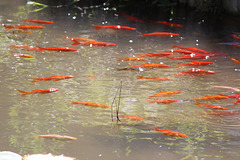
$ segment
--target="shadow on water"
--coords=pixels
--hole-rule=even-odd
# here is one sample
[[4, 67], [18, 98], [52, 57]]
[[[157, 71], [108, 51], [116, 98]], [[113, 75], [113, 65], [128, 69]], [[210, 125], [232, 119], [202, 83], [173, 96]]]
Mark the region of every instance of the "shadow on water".
[[[213, 110], [195, 105], [195, 98], [225, 94], [229, 95], [239, 93], [234, 91], [216, 88], [211, 86], [228, 86], [239, 88], [239, 65], [233, 62], [229, 57], [232, 56], [239, 59], [239, 49], [228, 45], [222, 45], [221, 42], [239, 42], [229, 36], [234, 32], [239, 32], [233, 22], [220, 21], [221, 27], [217, 27], [201, 17], [193, 17], [194, 12], [190, 14], [181, 8], [173, 8], [164, 12], [153, 15], [142, 16], [139, 14], [133, 15], [144, 20], [162, 20], [175, 22], [185, 26], [181, 28], [174, 28], [160, 24], [132, 22], [108, 6], [102, 6], [94, 8], [54, 7], [49, 7], [28, 3], [11, 4], [4, 1], [0, 3], [0, 23], [13, 26], [26, 25], [21, 19], [30, 19], [51, 20], [55, 24], [44, 24], [47, 29], [39, 30], [34, 30], [30, 33], [14, 33], [10, 29], [7, 33], [4, 27], [0, 27], [0, 65], [1, 75], [0, 96], [2, 100], [0, 107], [1, 136], [0, 145], [1, 150], [9, 150], [23, 155], [27, 154], [42, 153], [62, 154], [80, 159], [165, 159], [169, 160], [182, 159], [226, 159], [230, 156], [232, 160], [239, 159], [239, 114], [229, 115], [206, 115]], [[172, 65], [167, 68], [147, 69], [143, 71], [129, 70], [118, 71], [117, 68], [127, 68], [129, 64], [142, 64], [146, 62], [132, 62], [118, 61], [119, 58], [134, 57], [140, 54], [168, 51], [172, 49], [172, 45], [195, 47], [210, 51], [218, 52], [220, 54], [203, 61], [214, 62], [214, 64], [207, 66], [200, 66], [201, 69], [214, 71], [218, 74], [199, 77], [191, 76], [175, 77], [178, 71], [189, 70], [191, 66], [184, 66], [178, 67], [178, 63], [192, 62], [189, 60], [172, 60], [166, 57], [154, 58], [149, 58], [148, 63], [159, 63]], [[113, 99], [121, 80], [123, 82], [119, 115], [121, 122], [111, 121], [111, 112], [109, 108], [93, 108], [85, 106], [71, 104], [72, 101], [87, 102], [93, 102], [110, 105]], [[64, 39], [65, 36], [90, 38], [98, 41], [114, 43], [118, 45], [111, 47], [98, 47], [92, 48], [78, 45], [73, 47], [71, 40]], [[164, 98], [170, 98], [179, 100], [178, 102], [169, 104], [150, 104], [145, 100], [150, 100], [147, 95], [152, 95], [159, 92], [182, 90], [184, 92]], [[29, 51], [9, 48], [10, 45], [16, 45], [48, 47], [68, 47], [80, 49], [76, 52]], [[228, 108], [228, 112], [239, 112], [239, 104], [233, 105], [234, 99], [230, 99], [205, 102], [214, 105], [220, 105]], [[108, 29], [94, 30], [91, 24], [100, 25], [118, 25], [135, 27], [137, 31], [119, 31]], [[29, 91], [44, 88], [59, 88], [58, 92], [43, 95], [37, 94], [22, 96], [17, 90]], [[37, 134], [57, 134], [77, 137], [76, 141], [36, 138]], [[52, 76], [56, 75], [69, 75], [75, 78], [58, 81], [44, 81], [31, 83], [31, 79]], [[188, 138], [166, 136], [154, 130], [155, 125], [159, 128], [180, 132], [186, 134]], [[168, 32], [179, 33], [180, 37], [142, 37], [141, 33], [161, 32]], [[175, 81], [155, 81], [137, 78], [140, 76], [173, 78]], [[134, 115], [144, 117], [145, 121], [133, 121], [121, 117], [123, 115]], [[29, 59], [12, 55], [10, 51], [29, 54], [35, 57]], [[231, 26], [231, 29], [226, 29], [226, 26]]]

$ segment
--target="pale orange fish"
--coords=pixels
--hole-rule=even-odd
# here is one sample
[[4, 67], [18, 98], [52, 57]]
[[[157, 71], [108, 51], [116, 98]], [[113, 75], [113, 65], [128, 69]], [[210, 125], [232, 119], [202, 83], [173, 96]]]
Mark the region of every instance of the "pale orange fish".
[[232, 59], [236, 64], [240, 64], [240, 60], [235, 58], [231, 57], [231, 61]]
[[118, 61], [147, 61], [149, 59], [143, 58], [125, 58], [121, 59], [118, 59]]
[[212, 86], [213, 88], [217, 88], [228, 89], [233, 90], [239, 92], [240, 90], [240, 89], [227, 86]]
[[143, 118], [138, 116], [130, 115], [123, 115], [120, 117], [132, 120], [139, 121], [146, 120]]
[[174, 80], [174, 79], [163, 77], [150, 77], [138, 76], [138, 79], [144, 79], [153, 80], [166, 81], [170, 81]]
[[220, 109], [224, 110], [228, 109], [228, 108], [220, 106], [212, 105], [208, 104], [204, 104], [196, 103], [194, 104], [202, 107], [208, 107], [214, 109]]
[[31, 58], [33, 58], [33, 56], [26, 54], [18, 53], [10, 52], [10, 53], [20, 57]]
[[98, 107], [103, 108], [110, 108], [110, 106], [102, 104], [91, 102], [80, 102], [72, 101], [72, 104], [78, 104], [86, 106], [88, 106], [96, 108]]
[[146, 100], [146, 101], [150, 103], [154, 103], [161, 104], [159, 103], [168, 104], [175, 102], [178, 102], [178, 100], [174, 99], [157, 99], [152, 101]]
[[161, 132], [165, 135], [167, 136], [180, 137], [186, 137], [184, 138], [189, 137], [187, 135], [177, 132], [169, 130], [163, 129], [158, 129], [155, 125], [155, 130]]
[[24, 93], [20, 96], [25, 96], [29, 94], [39, 94], [37, 93], [41, 94], [45, 94], [55, 92], [59, 90], [58, 88], [50, 88], [46, 89], [36, 89], [31, 91], [27, 91], [17, 90], [18, 91], [21, 93]]
[[90, 79], [97, 76], [98, 75], [92, 75], [87, 78], [88, 79]]
[[213, 101], [224, 99], [230, 98], [227, 96], [205, 96], [201, 98], [196, 98], [194, 99], [198, 101], [201, 100], [215, 100]]
[[48, 135], [36, 135], [36, 137], [45, 138], [52, 138], [64, 140], [77, 140], [77, 138], [69, 136], [64, 135], [50, 134]]
[[164, 92], [160, 92], [153, 95], [149, 95], [148, 94], [149, 98], [154, 97], [159, 97], [166, 96], [170, 96], [174, 94], [178, 94], [182, 92], [183, 91], [168, 91]]
[[95, 42], [95, 40], [93, 39], [82, 37], [65, 37], [67, 36], [63, 37], [66, 39], [75, 40], [89, 42]]
[[50, 81], [50, 80], [54, 81], [58, 81], [66, 79], [74, 78], [76, 77], [70, 76], [49, 76], [51, 77], [38, 78], [34, 78], [33, 81], [30, 82], [33, 83], [41, 81]]

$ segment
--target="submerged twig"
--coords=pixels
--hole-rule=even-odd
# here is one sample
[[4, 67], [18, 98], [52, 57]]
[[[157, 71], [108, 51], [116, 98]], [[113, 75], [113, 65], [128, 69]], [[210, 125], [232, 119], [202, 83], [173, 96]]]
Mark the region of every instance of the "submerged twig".
[[121, 79], [120, 84], [120, 85], [117, 90], [112, 103], [111, 106], [111, 118], [113, 122], [113, 105], [117, 96], [117, 95], [119, 91], [119, 98], [118, 103], [116, 109], [116, 117], [117, 121], [121, 121], [120, 120], [118, 115], [119, 113], [120, 99], [121, 95], [122, 81]]

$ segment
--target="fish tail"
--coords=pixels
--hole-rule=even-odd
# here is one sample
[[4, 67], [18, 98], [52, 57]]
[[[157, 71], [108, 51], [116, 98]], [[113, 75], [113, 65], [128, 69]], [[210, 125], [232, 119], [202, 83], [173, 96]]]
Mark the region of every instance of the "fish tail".
[[172, 45], [172, 48], [178, 48], [178, 46], [174, 45]]
[[91, 26], [95, 27], [95, 30], [98, 30], [102, 28], [101, 26], [93, 25]]
[[28, 20], [22, 19], [24, 22], [30, 22]]
[[145, 101], [148, 102], [150, 104], [151, 103], [155, 103], [153, 101], [147, 100]]
[[140, 57], [145, 57], [145, 55], [143, 54], [135, 54], [138, 55]]
[[37, 46], [37, 47], [40, 51], [44, 51], [45, 49], [45, 48]]
[[143, 76], [138, 76], [138, 79], [143, 79]]
[[82, 43], [74, 39], [71, 39], [71, 41], [75, 42], [71, 45], [78, 45]]
[[148, 35], [143, 33], [140, 35], [144, 36]]
[[4, 25], [6, 24], [2, 24], [0, 25], [6, 28], [6, 30], [10, 30], [10, 29], [14, 28], [14, 26]]
[[41, 78], [35, 78], [33, 79], [32, 79], [31, 83], [33, 83], [38, 82], [44, 80]]
[[72, 101], [72, 104], [80, 104], [76, 101]]
[[20, 92], [20, 93], [24, 93], [21, 95], [22, 97], [26, 96], [26, 95], [31, 93], [31, 91], [26, 91], [16, 90]]
[[181, 66], [184, 66], [184, 64], [178, 63], [177, 64], [179, 67]]
[[39, 138], [41, 136], [39, 135], [35, 135], [35, 138]]

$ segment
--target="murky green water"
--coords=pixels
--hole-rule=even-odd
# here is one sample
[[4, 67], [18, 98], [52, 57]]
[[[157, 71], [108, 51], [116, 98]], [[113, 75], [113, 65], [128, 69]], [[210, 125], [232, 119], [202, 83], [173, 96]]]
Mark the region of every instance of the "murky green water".
[[[185, 159], [206, 159], [210, 160], [225, 159], [238, 160], [240, 156], [239, 152], [240, 148], [239, 132], [240, 126], [240, 115], [221, 116], [201, 115], [213, 111], [210, 109], [196, 106], [194, 98], [224, 94], [233, 94], [238, 93], [230, 90], [212, 88], [212, 86], [228, 86], [239, 88], [240, 66], [231, 60], [230, 55], [239, 59], [239, 49], [219, 43], [237, 41], [228, 36], [233, 32], [239, 32], [239, 25], [233, 22], [225, 21], [216, 22], [218, 25], [204, 22], [203, 19], [194, 18], [183, 11], [169, 15], [163, 19], [173, 18], [174, 22], [182, 24], [185, 28], [171, 28], [158, 24], [132, 22], [112, 11], [99, 8], [86, 10], [86, 13], [72, 9], [62, 7], [58, 8], [46, 8], [37, 12], [30, 12], [37, 8], [22, 2], [10, 3], [4, 0], [0, 2], [0, 23], [10, 25], [28, 25], [21, 20], [28, 19], [51, 20], [55, 24], [46, 24], [46, 29], [33, 31], [33, 33], [23, 33], [13, 34], [12, 31], [6, 32], [4, 27], [0, 27], [0, 71], [0, 95], [1, 99], [0, 110], [0, 123], [1, 127], [0, 150], [7, 150], [15, 152], [21, 155], [39, 153], [62, 154], [84, 160], [101, 159], [109, 160], [116, 159], [152, 159], [174, 160]], [[177, 78], [173, 75], [179, 71], [188, 70], [190, 66], [178, 67], [177, 63], [190, 62], [190, 60], [172, 60], [165, 57], [157, 58], [150, 58], [149, 63], [160, 63], [172, 65], [168, 68], [151, 69], [144, 71], [134, 71], [124, 70], [119, 72], [116, 68], [124, 68], [131, 64], [142, 64], [146, 62], [127, 62], [117, 61], [118, 58], [125, 58], [153, 52], [162, 52], [172, 49], [172, 45], [195, 47], [211, 51], [220, 52], [226, 54], [213, 57], [206, 61], [214, 62], [213, 65], [197, 67], [206, 70], [214, 71], [218, 74], [199, 77], [186, 76]], [[123, 85], [119, 115], [134, 115], [142, 117], [147, 120], [138, 122], [120, 118], [122, 122], [111, 121], [111, 109], [95, 108], [71, 104], [71, 101], [87, 101], [111, 105], [121, 80]], [[76, 52], [54, 52], [46, 51], [42, 52], [22, 51], [35, 57], [31, 59], [13, 56], [10, 51], [17, 52], [21, 50], [6, 48], [11, 45], [19, 45], [49, 47], [72, 47], [80, 50]], [[162, 91], [170, 91], [180, 89], [183, 93], [169, 97], [180, 100], [180, 102], [166, 105], [162, 104], [149, 104], [147, 96]], [[114, 43], [118, 45], [111, 47], [101, 47], [91, 48], [83, 46], [71, 46], [72, 42], [63, 36], [92, 38], [98, 41]], [[137, 31], [94, 30], [91, 24], [100, 25], [119, 25], [135, 27]], [[30, 83], [32, 78], [38, 78], [68, 74], [76, 78], [56, 82], [52, 81]], [[22, 97], [18, 90], [27, 91], [46, 88], [60, 88], [58, 92], [42, 95], [38, 94]], [[53, 139], [46, 139], [36, 138], [36, 134], [57, 134], [73, 136], [79, 139], [73, 141], [65, 141]], [[142, 37], [139, 33], [147, 33], [161, 31], [178, 33], [182, 36], [176, 38], [156, 37]], [[234, 99], [227, 99], [208, 103], [215, 105], [219, 105], [229, 108], [228, 111], [239, 112], [239, 105], [233, 105]], [[187, 138], [166, 136], [154, 130], [154, 126], [187, 134]], [[154, 81], [137, 79], [138, 76], [154, 76], [174, 78], [174, 81]], [[88, 79], [90, 75], [98, 76]]]

